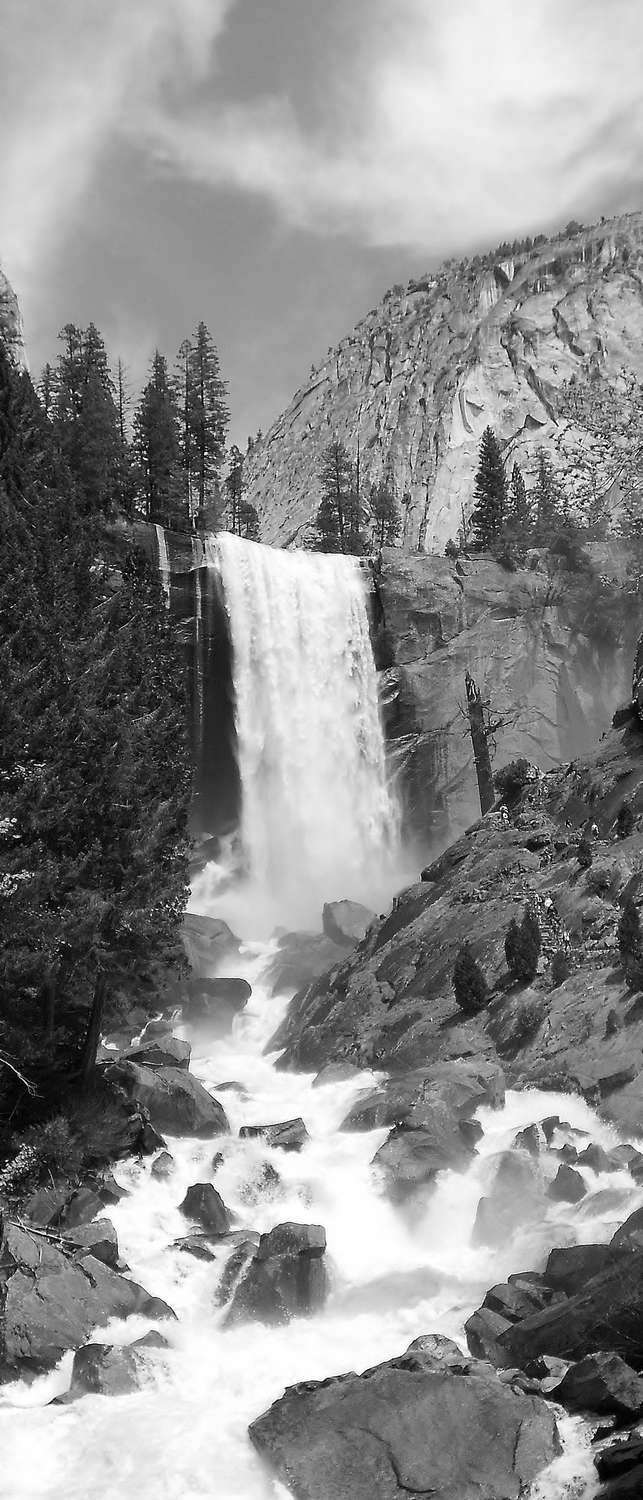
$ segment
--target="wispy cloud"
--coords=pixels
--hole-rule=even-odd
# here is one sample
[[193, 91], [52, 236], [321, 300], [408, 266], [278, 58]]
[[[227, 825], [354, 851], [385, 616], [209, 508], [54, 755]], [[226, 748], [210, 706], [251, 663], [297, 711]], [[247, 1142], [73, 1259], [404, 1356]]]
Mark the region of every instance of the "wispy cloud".
[[151, 147], [176, 171], [212, 187], [225, 183], [267, 198], [287, 223], [323, 232], [348, 230], [376, 245], [431, 249], [482, 239], [502, 227], [515, 230], [586, 210], [640, 189], [643, 146], [643, 98], [640, 85], [643, 15], [640, 0], [531, 0], [522, 6], [508, 0], [398, 0], [351, 0], [352, 9], [364, 8], [364, 25], [352, 51], [338, 58], [327, 79], [327, 119], [312, 126], [298, 116], [287, 93], [256, 98], [249, 103], [146, 110], [140, 121]]
[[209, 68], [212, 49], [235, 0], [54, 0], [4, 0], [0, 84], [0, 255], [21, 290], [40, 274], [48, 256], [68, 231], [72, 216], [109, 140], [119, 131], [135, 136], [141, 111], [158, 109], [163, 96], [168, 103]]

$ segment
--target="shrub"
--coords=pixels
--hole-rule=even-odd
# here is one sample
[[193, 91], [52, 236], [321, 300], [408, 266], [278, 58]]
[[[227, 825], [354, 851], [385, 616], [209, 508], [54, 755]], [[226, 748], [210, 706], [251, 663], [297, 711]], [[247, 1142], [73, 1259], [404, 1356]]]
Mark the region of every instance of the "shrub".
[[526, 907], [520, 926], [514, 917], [511, 921], [505, 939], [505, 953], [510, 975], [516, 982], [529, 983], [536, 975], [541, 947], [541, 936], [538, 921]]
[[616, 828], [618, 837], [623, 839], [629, 836], [634, 827], [635, 821], [634, 811], [630, 803], [625, 801], [621, 805], [617, 814], [616, 823]]
[[25, 1132], [25, 1144], [31, 1147], [36, 1154], [39, 1169], [72, 1173], [78, 1170], [82, 1157], [82, 1152], [74, 1136], [67, 1118], [59, 1114]]
[[550, 975], [553, 989], [558, 987], [572, 974], [572, 966], [570, 958], [563, 949], [559, 949], [554, 953], [551, 964]]
[[494, 783], [497, 791], [505, 803], [515, 802], [526, 785], [534, 779], [534, 773], [529, 761], [524, 756], [508, 763], [497, 771], [494, 777]]
[[589, 869], [593, 861], [593, 853], [591, 841], [587, 834], [584, 834], [579, 843], [577, 851], [577, 861], [581, 869]]
[[459, 557], [459, 549], [456, 542], [452, 537], [446, 542], [444, 557], [454, 560]]
[[473, 955], [469, 942], [465, 941], [459, 949], [453, 968], [452, 979], [456, 1002], [465, 1013], [474, 1014], [486, 1006], [488, 998], [488, 986], [483, 972]]

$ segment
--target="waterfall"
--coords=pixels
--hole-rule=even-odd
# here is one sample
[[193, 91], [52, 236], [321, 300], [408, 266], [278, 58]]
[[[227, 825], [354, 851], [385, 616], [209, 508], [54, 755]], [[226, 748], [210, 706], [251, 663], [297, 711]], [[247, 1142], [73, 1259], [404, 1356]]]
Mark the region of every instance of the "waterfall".
[[356, 560], [342, 556], [279, 551], [223, 533], [206, 546], [206, 562], [220, 572], [231, 630], [239, 767], [242, 790], [241, 842], [244, 862], [253, 887], [285, 921], [318, 925], [323, 901], [347, 897], [375, 902], [390, 885], [390, 865], [398, 843], [398, 810], [388, 782], [363, 578]]
[[164, 527], [159, 524], [155, 524], [155, 530], [157, 541], [159, 570], [166, 608], [170, 609], [170, 567], [168, 551]]

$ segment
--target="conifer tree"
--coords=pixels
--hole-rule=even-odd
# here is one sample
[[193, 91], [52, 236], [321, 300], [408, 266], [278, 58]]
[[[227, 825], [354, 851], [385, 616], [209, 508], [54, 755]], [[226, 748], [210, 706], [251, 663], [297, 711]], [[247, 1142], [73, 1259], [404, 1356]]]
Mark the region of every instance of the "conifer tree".
[[562, 509], [560, 489], [552, 463], [546, 451], [541, 448], [539, 452], [537, 473], [533, 496], [535, 511], [535, 540], [542, 546], [547, 546], [551, 541], [554, 533], [561, 523]]
[[488, 426], [484, 432], [480, 444], [478, 469], [476, 474], [474, 492], [475, 502], [471, 517], [471, 524], [475, 534], [478, 548], [483, 549], [491, 547], [500, 540], [507, 504], [507, 484], [499, 444], [493, 429]]
[[375, 545], [380, 548], [386, 545], [394, 545], [401, 529], [401, 518], [392, 484], [384, 478], [371, 486], [370, 497], [370, 509], [373, 526], [373, 540]]
[[150, 376], [141, 396], [134, 422], [135, 441], [141, 478], [146, 519], [164, 524], [169, 529], [187, 529], [188, 519], [182, 475], [179, 436], [179, 417], [175, 393], [169, 380], [166, 360], [157, 349], [152, 360]]
[[322, 495], [316, 518], [319, 548], [323, 551], [361, 552], [361, 520], [354, 468], [349, 452], [342, 442], [336, 439], [323, 451], [319, 474]]
[[243, 498], [240, 505], [239, 520], [239, 534], [249, 540], [260, 542], [260, 525], [258, 513], [255, 506]]
[[193, 342], [187, 346], [185, 388], [184, 441], [184, 458], [190, 479], [191, 510], [201, 525], [208, 509], [218, 497], [229, 415], [226, 384], [221, 375], [218, 352], [205, 323], [200, 321]]
[[528, 537], [531, 525], [531, 509], [522, 472], [517, 462], [513, 464], [507, 508], [507, 520], [509, 525], [520, 538], [526, 541]]
[[486, 1005], [488, 998], [488, 986], [483, 972], [473, 954], [469, 942], [465, 941], [461, 946], [456, 957], [452, 974], [452, 980], [456, 1002], [465, 1013], [474, 1014]]
[[67, 323], [59, 336], [63, 346], [58, 362], [54, 386], [53, 423], [62, 454], [76, 483], [79, 504], [85, 513], [113, 511], [118, 498], [121, 455], [118, 411], [104, 343], [95, 325], [91, 322], [85, 330]]
[[240, 535], [242, 534], [242, 524], [241, 517], [244, 489], [244, 478], [243, 474], [244, 458], [236, 444], [231, 446], [229, 457], [229, 467], [225, 485], [228, 498], [230, 525], [230, 530]]
[[521, 923], [512, 918], [505, 939], [505, 953], [510, 974], [515, 981], [529, 984], [536, 974], [541, 947], [541, 936], [538, 921], [526, 906]]

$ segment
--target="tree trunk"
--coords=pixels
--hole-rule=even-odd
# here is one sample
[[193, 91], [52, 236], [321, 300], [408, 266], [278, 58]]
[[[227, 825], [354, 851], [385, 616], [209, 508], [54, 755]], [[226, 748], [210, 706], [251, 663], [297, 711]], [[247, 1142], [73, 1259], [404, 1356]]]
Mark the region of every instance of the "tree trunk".
[[107, 982], [103, 971], [99, 971], [96, 978], [90, 1015], [81, 1058], [79, 1073], [79, 1080], [81, 1091], [85, 1091], [88, 1085], [95, 1066], [105, 1002]]
[[495, 794], [489, 749], [485, 730], [483, 706], [480, 691], [468, 670], [465, 675], [465, 682], [467, 698], [467, 707], [479, 792], [481, 810], [483, 817], [495, 803]]

